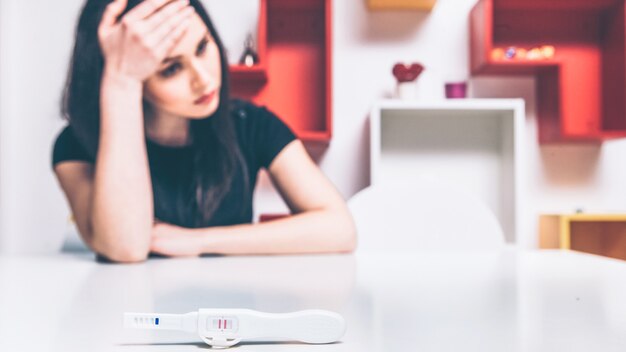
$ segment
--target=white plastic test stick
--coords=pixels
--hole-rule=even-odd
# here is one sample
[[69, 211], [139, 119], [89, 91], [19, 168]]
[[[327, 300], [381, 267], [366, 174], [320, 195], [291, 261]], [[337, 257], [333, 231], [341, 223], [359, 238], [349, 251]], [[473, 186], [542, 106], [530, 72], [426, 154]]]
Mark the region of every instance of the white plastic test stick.
[[335, 342], [341, 339], [346, 330], [345, 321], [341, 315], [333, 312], [322, 310], [306, 310], [289, 313], [267, 313], [246, 309], [200, 309], [199, 311], [183, 314], [160, 314], [124, 313], [124, 327], [131, 328], [162, 330], [174, 330], [198, 333], [202, 340], [213, 347], [230, 347], [243, 340], [272, 339], [279, 341], [289, 340], [315, 344], [323, 344]]

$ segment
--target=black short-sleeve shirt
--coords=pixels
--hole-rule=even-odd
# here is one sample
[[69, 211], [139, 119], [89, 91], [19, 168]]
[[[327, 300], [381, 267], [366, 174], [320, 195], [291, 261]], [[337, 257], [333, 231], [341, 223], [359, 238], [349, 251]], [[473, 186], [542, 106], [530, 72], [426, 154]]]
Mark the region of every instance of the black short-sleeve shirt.
[[[221, 201], [208, 223], [196, 224], [195, 207], [182, 210], [176, 207], [176, 200], [182, 190], [187, 189], [192, 179], [193, 162], [191, 146], [174, 147], [159, 145], [147, 139], [147, 149], [153, 188], [155, 211], [155, 217], [162, 221], [185, 227], [198, 227], [221, 226], [250, 223], [253, 217], [252, 196], [258, 171], [262, 168], [268, 168], [274, 159], [286, 145], [296, 139], [290, 128], [273, 113], [264, 107], [260, 107], [246, 101], [234, 100], [231, 104], [237, 139], [245, 164], [245, 168], [240, 164], [237, 169], [231, 187]], [[74, 134], [70, 126], [66, 126], [58, 136], [54, 145], [52, 159], [52, 166], [65, 161], [83, 161], [95, 164], [95, 159], [87, 153]]]

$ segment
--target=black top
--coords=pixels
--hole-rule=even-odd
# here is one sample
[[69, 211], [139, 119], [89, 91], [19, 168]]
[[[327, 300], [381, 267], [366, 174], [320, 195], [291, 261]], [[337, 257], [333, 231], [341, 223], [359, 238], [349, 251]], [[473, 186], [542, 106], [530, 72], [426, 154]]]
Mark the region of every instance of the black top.
[[[163, 146], [147, 139], [147, 150], [153, 187], [155, 210], [155, 217], [162, 221], [184, 227], [198, 227], [221, 226], [250, 223], [253, 217], [252, 196], [259, 168], [267, 168], [282, 149], [296, 138], [293, 132], [275, 114], [263, 107], [258, 107], [249, 102], [233, 101], [232, 115], [239, 145], [247, 168], [248, 180], [245, 184], [244, 169], [239, 165], [234, 177], [231, 188], [224, 197], [208, 223], [199, 225], [195, 223], [195, 208], [182, 214], [174, 205], [180, 191], [191, 182], [193, 166], [192, 146], [175, 147]], [[83, 161], [95, 163], [76, 138], [70, 126], [65, 126], [54, 144], [52, 165], [65, 161]]]

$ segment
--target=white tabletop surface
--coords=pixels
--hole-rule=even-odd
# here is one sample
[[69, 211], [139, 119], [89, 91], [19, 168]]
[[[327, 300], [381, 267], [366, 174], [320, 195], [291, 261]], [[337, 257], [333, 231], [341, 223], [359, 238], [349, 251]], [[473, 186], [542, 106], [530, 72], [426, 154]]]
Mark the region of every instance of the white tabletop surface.
[[211, 257], [188, 259], [155, 259], [139, 265], [108, 265], [95, 263], [92, 256], [83, 254], [0, 257], [0, 351], [195, 351], [207, 348], [196, 335], [180, 332], [126, 330], [121, 327], [123, 311], [174, 313], [194, 312], [199, 308], [248, 308], [270, 312], [284, 312], [313, 308], [333, 310], [345, 316], [348, 330], [340, 343], [325, 345], [256, 342], [239, 345], [237, 351], [482, 351], [626, 351], [626, 262], [572, 252], [547, 251], [519, 252], [509, 248], [501, 252], [480, 253], [374, 254], [259, 257]]

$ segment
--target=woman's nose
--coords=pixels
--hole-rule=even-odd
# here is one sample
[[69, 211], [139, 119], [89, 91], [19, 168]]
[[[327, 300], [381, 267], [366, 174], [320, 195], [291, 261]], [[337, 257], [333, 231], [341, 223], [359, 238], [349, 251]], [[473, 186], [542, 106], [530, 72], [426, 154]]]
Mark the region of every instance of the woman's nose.
[[209, 70], [202, 65], [201, 63], [196, 61], [191, 63], [193, 75], [192, 82], [192, 88], [203, 91], [209, 84], [211, 78], [210, 77]]

